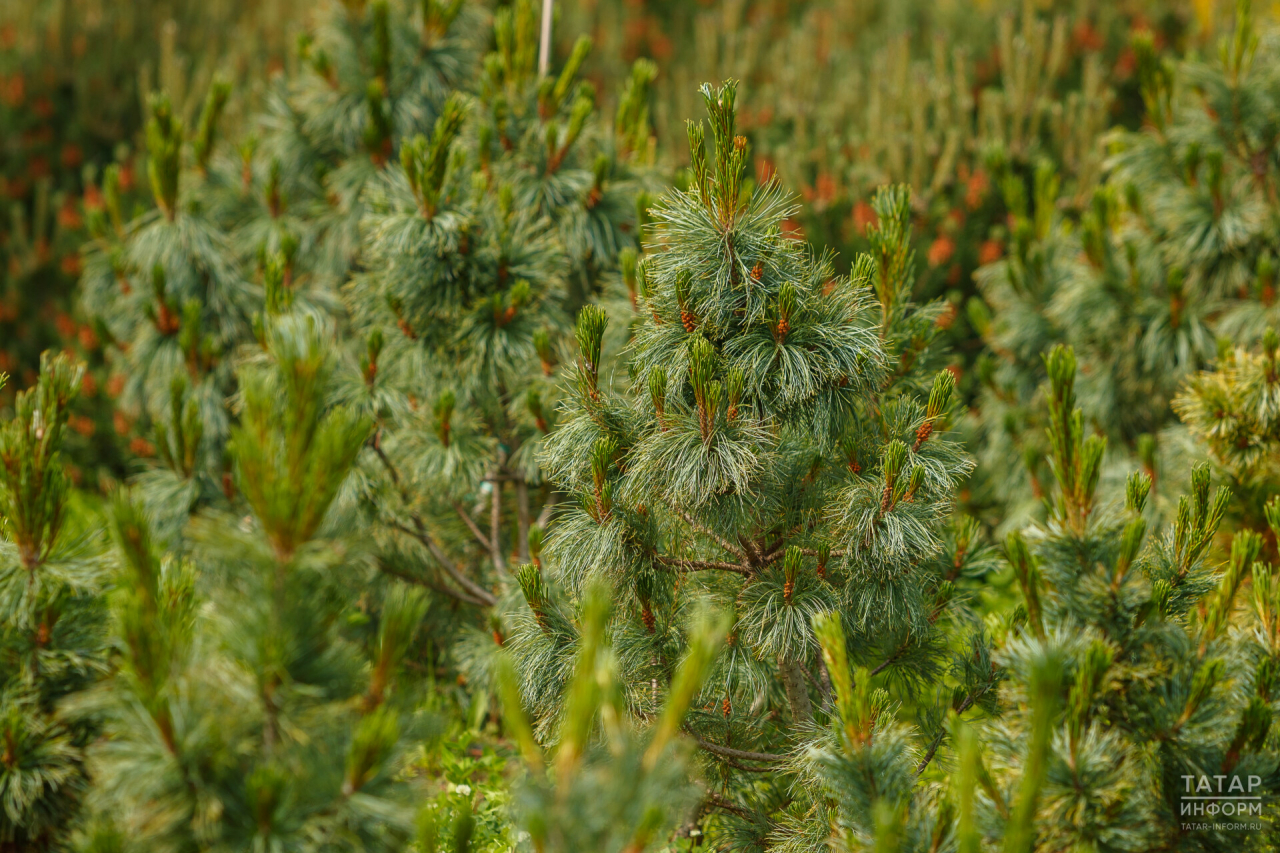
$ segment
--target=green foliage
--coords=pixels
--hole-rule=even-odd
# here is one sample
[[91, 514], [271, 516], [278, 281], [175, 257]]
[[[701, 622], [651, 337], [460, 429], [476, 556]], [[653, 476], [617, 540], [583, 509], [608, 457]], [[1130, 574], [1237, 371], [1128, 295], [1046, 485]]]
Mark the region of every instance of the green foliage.
[[[1240, 779], [1272, 796], [1278, 763], [1271, 723], [1279, 655], [1274, 464], [1274, 55], [1266, 12], [1239, 2], [1214, 53], [1215, 4], [841, 4], [591, 5], [591, 38], [562, 25], [580, 12], [563, 3], [544, 57], [537, 0], [483, 6], [458, 0], [345, 0], [313, 10], [294, 49], [264, 83], [213, 74], [259, 67], [254, 46], [182, 60], [174, 26], [126, 110], [102, 104], [140, 149], [95, 142], [82, 173], [65, 151], [52, 177], [28, 155], [49, 135], [21, 88], [49, 93], [78, 66], [32, 76], [33, 32], [53, 37], [130, 20], [131, 11], [28, 15], [18, 54], [0, 25], [0, 121], [21, 131], [0, 143], [0, 193], [18, 204], [0, 232], [9, 349], [28, 359], [48, 338], [22, 331], [44, 295], [82, 266], [80, 320], [49, 315], [91, 362], [49, 355], [0, 432], [0, 639], [0, 850], [574, 850], [1267, 850], [1273, 836], [1181, 824], [1187, 777]], [[660, 180], [657, 141], [674, 133], [688, 139], [688, 169]], [[695, 87], [708, 66], [727, 62], [745, 83]], [[123, 477], [103, 513], [73, 483], [110, 484]], [[708, 118], [680, 127], [684, 96], [700, 98]], [[132, 466], [104, 454], [112, 434], [129, 443]], [[95, 69], [102, 38], [71, 51]]]

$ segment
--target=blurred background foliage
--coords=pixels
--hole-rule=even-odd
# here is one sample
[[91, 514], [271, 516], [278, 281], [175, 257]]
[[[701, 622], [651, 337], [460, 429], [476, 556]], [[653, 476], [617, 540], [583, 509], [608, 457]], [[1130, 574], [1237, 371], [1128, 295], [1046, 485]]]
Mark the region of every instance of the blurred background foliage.
[[[1009, 216], [992, 167], [994, 161], [1026, 177], [1045, 158], [1055, 163], [1063, 188], [1060, 206], [1079, 211], [1101, 178], [1106, 128], [1139, 126], [1142, 110], [1132, 38], [1145, 30], [1170, 57], [1201, 52], [1227, 27], [1233, 11], [1225, 0], [997, 0], [922, 2], [875, 0], [700, 0], [694, 1], [572, 0], [556, 3], [555, 51], [564, 56], [582, 32], [596, 42], [584, 69], [609, 115], [635, 58], [651, 58], [659, 68], [649, 107], [660, 163], [672, 181], [682, 182], [684, 118], [695, 113], [700, 81], [740, 79], [740, 129], [750, 139], [756, 176], [776, 173], [804, 202], [788, 226], [816, 246], [847, 258], [864, 248], [873, 188], [889, 182], [911, 183], [920, 269], [918, 297], [944, 296], [962, 394], [977, 393], [968, 371], [984, 347], [964, 308], [975, 289], [972, 272], [1004, 254]], [[0, 5], [0, 222], [0, 368], [14, 375], [7, 397], [32, 384], [40, 352], [52, 346], [75, 349], [91, 366], [72, 422], [76, 477], [119, 477], [145, 444], [109, 403], [124, 381], [104, 363], [102, 334], [72, 300], [88, 214], [102, 205], [98, 186], [104, 167], [117, 162], [126, 205], [145, 193], [142, 133], [147, 92], [163, 89], [190, 127], [215, 73], [235, 86], [221, 125], [229, 139], [243, 139], [273, 76], [297, 64], [296, 39], [313, 23], [317, 4], [295, 0], [142, 0], [130, 4], [98, 0], [4, 0]]]

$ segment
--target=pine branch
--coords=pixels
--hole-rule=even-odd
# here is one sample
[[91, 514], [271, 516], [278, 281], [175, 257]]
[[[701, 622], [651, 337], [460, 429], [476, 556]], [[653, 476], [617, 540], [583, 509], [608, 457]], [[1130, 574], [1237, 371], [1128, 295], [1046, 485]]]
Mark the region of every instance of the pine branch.
[[663, 564], [677, 569], [684, 572], [709, 571], [726, 571], [736, 573], [748, 577], [753, 573], [749, 568], [736, 564], [714, 561], [693, 560], [678, 558], [673, 558], [654, 553], [653, 558]]
[[[780, 545], [776, 546], [772, 546], [764, 553], [768, 556], [764, 556], [760, 562], [760, 566], [767, 566], [780, 561], [785, 557], [785, 550], [779, 550]], [[825, 556], [818, 549], [804, 548], [796, 548], [800, 553], [806, 556], [817, 557]], [[836, 549], [824, 554], [828, 557], [840, 557], [845, 556], [847, 552], [842, 549]]]
[[887, 658], [883, 662], [870, 672], [870, 676], [874, 677], [898, 661], [906, 652], [910, 646], [909, 640], [904, 640], [904, 642]]
[[[924, 757], [917, 767], [915, 773], [916, 777], [920, 776], [934, 757], [944, 737], [945, 727], [939, 730], [932, 741]], [[969, 694], [955, 710], [957, 716], [961, 715], [969, 709], [985, 691], [985, 689]]]
[[726, 539], [697, 522], [689, 513], [668, 503], [669, 507], [695, 531], [715, 541], [725, 550], [733, 554], [743, 561], [748, 561], [747, 554], [741, 549], [735, 546]]
[[[751, 817], [751, 812], [741, 807], [734, 805], [721, 796], [709, 790], [705, 790], [706, 804], [719, 809], [747, 818]], [[750, 772], [766, 772], [758, 769], [747, 768], [740, 765], [732, 765]]]
[[411, 529], [394, 520], [389, 522], [392, 527], [416, 539], [425, 546], [436, 560], [451, 578], [479, 600], [479, 604], [486, 607], [493, 607], [497, 602], [496, 596], [478, 585], [459, 570], [427, 531], [419, 515], [415, 512], [411, 514], [415, 529]]
[[[418, 511], [410, 510], [410, 517], [415, 527], [411, 530], [393, 519], [389, 522], [391, 526], [410, 536], [423, 544], [451, 578], [476, 599], [479, 606], [491, 607], [498, 601], [493, 594], [478, 585], [459, 570], [429, 533]], [[377, 438], [381, 434], [376, 432], [369, 443], [384, 466], [388, 470], [393, 482], [398, 488], [403, 504], [409, 505], [409, 495], [397, 470], [386, 454]], [[466, 521], [470, 519], [455, 502], [454, 507]], [[477, 532], [478, 537], [483, 545], [486, 540]]]
[[[412, 584], [422, 586], [465, 603], [480, 606], [488, 606], [482, 601], [466, 593], [441, 584], [435, 583], [429, 579], [399, 569], [382, 561], [378, 561], [378, 569], [386, 574]], [[412, 534], [406, 528], [398, 528], [404, 532]]]
[[767, 762], [779, 762], [787, 760], [785, 755], [738, 750], [703, 740], [686, 727], [684, 731], [691, 737], [700, 748], [717, 755], [727, 758], [750, 761]]
[[459, 517], [473, 534], [476, 540], [484, 549], [489, 554], [493, 554], [493, 545], [483, 531], [461, 504], [456, 500], [451, 502], [451, 505]]

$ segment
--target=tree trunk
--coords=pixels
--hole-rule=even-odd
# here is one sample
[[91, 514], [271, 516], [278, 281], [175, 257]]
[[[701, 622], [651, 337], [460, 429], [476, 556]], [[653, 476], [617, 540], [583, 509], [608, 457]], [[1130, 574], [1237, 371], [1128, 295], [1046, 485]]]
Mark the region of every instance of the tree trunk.
[[812, 719], [812, 712], [803, 671], [799, 662], [792, 659], [779, 659], [779, 666], [787, 697], [791, 707], [793, 720], [795, 723], [807, 722]]
[[528, 485], [523, 479], [515, 479], [515, 486], [517, 502], [518, 524], [518, 551], [520, 563], [530, 563], [530, 556], [528, 538], [531, 521], [530, 516]]
[[492, 487], [491, 497], [492, 499], [490, 525], [491, 554], [495, 569], [500, 575], [506, 573], [506, 560], [502, 551], [501, 536], [502, 508], [502, 497], [503, 481], [496, 473], [491, 483]]

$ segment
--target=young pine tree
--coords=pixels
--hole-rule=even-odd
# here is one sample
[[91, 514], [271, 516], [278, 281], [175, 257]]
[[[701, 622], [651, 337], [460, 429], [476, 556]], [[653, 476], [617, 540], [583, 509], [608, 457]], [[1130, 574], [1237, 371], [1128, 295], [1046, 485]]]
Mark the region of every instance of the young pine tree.
[[108, 359], [123, 388], [116, 402], [117, 429], [131, 434], [133, 455], [161, 461], [144, 475], [146, 500], [166, 515], [166, 534], [185, 520], [188, 511], [220, 499], [229, 478], [224, 452], [231, 420], [224, 401], [234, 388], [235, 351], [254, 339], [254, 316], [260, 309], [262, 295], [237, 257], [229, 224], [213, 213], [218, 183], [207, 175], [202, 153], [213, 145], [219, 113], [229, 94], [224, 83], [213, 83], [196, 133], [191, 134], [165, 94], [153, 95], [148, 104], [146, 173], [154, 206], [128, 220], [122, 196], [122, 170], [114, 166], [105, 170], [102, 187], [103, 213], [91, 222], [95, 238], [86, 249], [80, 296], [109, 347]]
[[396, 162], [402, 143], [431, 129], [451, 93], [470, 86], [478, 70], [478, 44], [486, 37], [477, 6], [464, 0], [431, 0], [424, 2], [377, 0], [371, 3], [329, 3], [314, 26], [299, 38], [298, 49], [302, 67], [275, 100], [264, 118], [262, 144], [245, 141], [253, 172], [270, 189], [274, 172], [280, 172], [281, 203], [299, 207], [325, 237], [315, 245], [315, 258], [338, 287], [361, 256], [361, 221], [366, 211], [364, 192], [389, 164]]
[[310, 316], [295, 314], [274, 318], [267, 332], [269, 361], [240, 370], [240, 422], [232, 432], [230, 451], [244, 516], [204, 511], [192, 524], [193, 557], [161, 551], [151, 535], [145, 510], [125, 493], [117, 500], [111, 520], [122, 572], [110, 608], [119, 653], [116, 668], [84, 704], [103, 724], [105, 737], [94, 747], [97, 816], [124, 840], [116, 849], [179, 850], [193, 849], [400, 850], [411, 836], [414, 809], [409, 787], [399, 774], [404, 744], [420, 721], [413, 692], [398, 677], [428, 604], [421, 590], [379, 583], [356, 520], [349, 474], [370, 430], [369, 422], [350, 408], [327, 405], [333, 374], [332, 342]]
[[[577, 321], [578, 359], [572, 367], [562, 424], [545, 444], [542, 465], [572, 500], [558, 517], [540, 560], [516, 572], [525, 598], [507, 644], [518, 661], [523, 698], [539, 737], [551, 737], [561, 724], [586, 589], [596, 581], [610, 585], [616, 606], [608, 625], [628, 711], [644, 720], [658, 715], [687, 647], [694, 603], [707, 597], [732, 617], [729, 635], [686, 723], [719, 781], [713, 805], [725, 814], [707, 823], [736, 849], [759, 849], [774, 832], [820, 850], [827, 836], [825, 806], [784, 772], [761, 775], [806, 741], [830, 694], [811, 620], [832, 613], [848, 634], [847, 653], [919, 707], [923, 727], [942, 725], [926, 684], [945, 670], [944, 628], [963, 612], [957, 586], [986, 565], [968, 526], [943, 558], [952, 491], [969, 464], [946, 434], [952, 376], [932, 371], [938, 306], [912, 305], [908, 194], [899, 187], [878, 194], [874, 254], [859, 257], [852, 278], [835, 278], [828, 258], [818, 258], [780, 230], [791, 205], [776, 181], [748, 189], [744, 182], [745, 141], [734, 134], [735, 85], [703, 89], [715, 147], [706, 152], [703, 124], [690, 124], [693, 182], [657, 205], [651, 253], [637, 270], [638, 316], [629, 350], [633, 394], [615, 393], [600, 354], [607, 318], [598, 308], [585, 308]], [[990, 671], [943, 688], [945, 706], [956, 686], [967, 709], [990, 687]]]
[[14, 414], [0, 429], [0, 515], [5, 523], [0, 549], [0, 751], [0, 851], [51, 851], [65, 848], [90, 782], [85, 751], [98, 734], [95, 720], [68, 713], [63, 703], [90, 685], [103, 671], [106, 649], [101, 603], [106, 574], [96, 538], [79, 531], [71, 505], [71, 487], [61, 452], [69, 407], [83, 375], [83, 367], [62, 356], [44, 356], [37, 386], [17, 395]]
[[[585, 299], [623, 303], [619, 278], [631, 283], [637, 249], [637, 194], [653, 171], [640, 155], [647, 153], [646, 64], [639, 63], [612, 134], [598, 125], [591, 86], [575, 78], [590, 42], [581, 40], [559, 74], [539, 80], [528, 66], [537, 34], [528, 26], [530, 7], [526, 2], [498, 12], [493, 26], [498, 50], [487, 57], [477, 98], [451, 94], [430, 132], [399, 140], [399, 163], [388, 164], [367, 189], [361, 254], [366, 271], [353, 277], [347, 294], [361, 338], [357, 371], [348, 371], [346, 394], [378, 423], [367, 498], [386, 549], [385, 567], [468, 605], [490, 609], [505, 592], [514, 592], [510, 567], [536, 558], [556, 495], [544, 478], [537, 454], [556, 424], [559, 373], [570, 349], [573, 318]], [[490, 657], [507, 629], [493, 612], [484, 630], [468, 632], [457, 648], [469, 676], [485, 680]]]
[[[1278, 762], [1273, 739], [1268, 738], [1275, 697], [1277, 656], [1275, 567], [1259, 560], [1261, 536], [1248, 530], [1235, 535], [1227, 564], [1215, 571], [1209, 550], [1228, 503], [1228, 489], [1210, 490], [1208, 466], [1197, 466], [1173, 524], [1148, 541], [1144, 511], [1151, 483], [1141, 472], [1130, 476], [1122, 509], [1104, 505], [1097, 489], [1106, 440], [1088, 432], [1074, 393], [1076, 362], [1070, 348], [1057, 347], [1046, 356], [1049, 440], [1056, 483], [1047, 523], [1008, 535], [1005, 550], [1024, 600], [1015, 612], [988, 619], [996, 634], [992, 657], [1004, 683], [989, 715], [973, 727], [953, 717], [955, 767], [945, 780], [911, 788], [902, 755], [910, 747], [886, 693], [874, 690], [866, 670], [850, 673], [839, 623], [827, 615], [816, 626], [836, 695], [831, 730], [799, 767], [830, 801], [837, 838], [847, 849], [1005, 851], [1102, 849], [1120, 851], [1273, 849], [1273, 830], [1267, 817], [1240, 819], [1204, 794], [1271, 796]], [[1240, 823], [1261, 823], [1262, 831], [1241, 831]]]
[[518, 0], [495, 13], [493, 29], [496, 50], [486, 56], [480, 84], [476, 144], [481, 163], [501, 184], [510, 185], [517, 208], [548, 219], [554, 226], [566, 260], [567, 305], [572, 312], [600, 295], [621, 251], [636, 248], [641, 223], [637, 208], [637, 193], [653, 184], [653, 146], [648, 119], [648, 88], [657, 72], [652, 62], [636, 61], [625, 81], [612, 134], [595, 118], [598, 93], [592, 83], [577, 78], [592, 48], [592, 39], [580, 35], [558, 75], [538, 76], [536, 67], [539, 45], [539, 4], [531, 0]]
[[[1047, 523], [1008, 536], [1006, 549], [1025, 602], [995, 654], [1010, 676], [1001, 696], [1001, 714], [980, 729], [985, 748], [967, 759], [978, 789], [968, 795], [975, 833], [993, 846], [1001, 839], [1012, 849], [1209, 850], [1271, 849], [1274, 830], [1242, 833], [1226, 812], [1194, 811], [1197, 794], [1248, 794], [1265, 798], [1275, 793], [1277, 758], [1274, 738], [1268, 738], [1276, 695], [1276, 567], [1259, 560], [1262, 538], [1252, 530], [1236, 533], [1225, 565], [1213, 565], [1211, 545], [1230, 499], [1227, 487], [1211, 492], [1207, 464], [1192, 469], [1190, 494], [1179, 499], [1174, 522], [1151, 538], [1143, 513], [1151, 482], [1140, 472], [1129, 477], [1123, 509], [1107, 507], [1098, 495], [1098, 476], [1105, 440], [1088, 432], [1073, 393], [1077, 364], [1069, 349], [1057, 347], [1046, 356], [1052, 463], [1057, 485]], [[1243, 821], [1270, 824], [1265, 814]]]
[[[524, 711], [516, 672], [505, 654], [499, 659], [498, 678], [508, 733], [517, 741], [527, 774], [518, 785], [514, 817], [535, 850], [557, 853], [584, 850], [630, 853], [661, 849], [698, 801], [699, 792], [688, 739], [680, 736], [681, 723], [699, 690], [723, 640], [724, 622], [706, 612], [693, 621], [688, 653], [680, 663], [654, 726], [638, 730], [631, 719], [619, 673], [620, 662], [605, 635], [610, 610], [607, 587], [596, 586], [587, 592], [582, 613], [581, 640], [554, 749], [545, 750], [538, 744]], [[434, 850], [434, 845], [419, 841], [424, 850]]]

